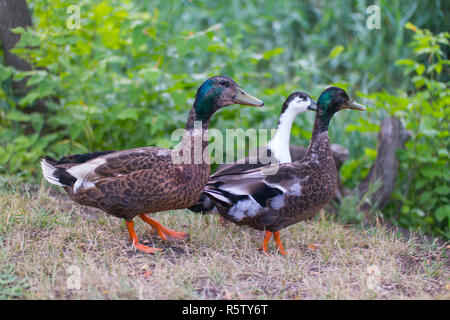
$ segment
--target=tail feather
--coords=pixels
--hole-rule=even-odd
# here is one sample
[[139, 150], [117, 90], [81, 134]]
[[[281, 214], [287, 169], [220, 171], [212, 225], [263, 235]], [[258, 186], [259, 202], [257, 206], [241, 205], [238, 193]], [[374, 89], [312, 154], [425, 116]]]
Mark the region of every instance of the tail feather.
[[56, 167], [57, 161], [50, 157], [46, 156], [41, 160], [41, 164], [42, 172], [44, 177], [49, 183], [60, 186], [73, 186], [77, 179], [74, 177], [64, 169]]
[[204, 191], [210, 198], [224, 206], [232, 206], [239, 200], [247, 196], [237, 196], [230, 193], [226, 191], [219, 189], [205, 189]]
[[46, 156], [45, 158], [41, 159], [41, 167], [43, 175], [43, 176], [49, 183], [60, 186], [64, 186], [63, 184], [59, 182], [59, 179], [53, 174], [55, 173], [57, 169], [51, 164], [51, 158]]

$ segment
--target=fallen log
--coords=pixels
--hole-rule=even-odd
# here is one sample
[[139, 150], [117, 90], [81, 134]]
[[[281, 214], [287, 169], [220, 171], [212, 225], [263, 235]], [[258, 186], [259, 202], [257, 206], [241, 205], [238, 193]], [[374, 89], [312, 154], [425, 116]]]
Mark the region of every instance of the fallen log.
[[397, 150], [403, 148], [406, 141], [411, 137], [411, 133], [406, 129], [398, 118], [392, 116], [383, 120], [378, 135], [378, 145], [376, 158], [368, 174], [359, 185], [357, 188], [359, 190], [360, 198], [362, 198], [368, 193], [371, 186], [374, 185], [377, 190], [371, 190], [368, 196], [369, 201], [362, 204], [359, 209], [366, 212], [370, 210], [382, 210], [388, 203], [392, 194], [398, 174], [399, 161], [396, 156]]

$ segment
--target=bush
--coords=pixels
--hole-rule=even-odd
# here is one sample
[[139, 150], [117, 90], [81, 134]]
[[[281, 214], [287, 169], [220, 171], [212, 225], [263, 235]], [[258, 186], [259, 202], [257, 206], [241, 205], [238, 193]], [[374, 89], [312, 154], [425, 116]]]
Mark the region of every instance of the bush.
[[415, 55], [415, 59], [399, 59], [396, 63], [404, 68], [403, 74], [410, 84], [407, 91], [399, 91], [394, 96], [384, 91], [365, 96], [373, 100], [374, 105], [387, 111], [402, 120], [407, 130], [412, 133], [412, 137], [406, 144], [406, 150], [399, 150], [397, 155], [400, 161], [399, 175], [390, 205], [384, 211], [384, 215], [397, 222], [404, 227], [420, 227], [425, 233], [436, 232], [448, 240], [450, 236], [450, 172], [448, 167], [450, 139], [449, 130], [450, 108], [450, 90], [448, 86], [448, 78], [450, 61], [445, 58], [444, 52], [448, 50], [450, 34], [446, 32], [435, 35], [427, 30], [421, 30], [409, 22], [406, 27], [415, 33], [410, 45]]

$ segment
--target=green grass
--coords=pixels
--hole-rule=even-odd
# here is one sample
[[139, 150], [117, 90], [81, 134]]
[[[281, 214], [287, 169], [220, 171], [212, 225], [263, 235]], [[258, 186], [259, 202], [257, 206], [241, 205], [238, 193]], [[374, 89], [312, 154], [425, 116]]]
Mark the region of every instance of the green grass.
[[[262, 240], [262, 232], [230, 224], [223, 226], [216, 216], [201, 216], [184, 210], [154, 214], [152, 218], [173, 229], [190, 232], [190, 240], [185, 242], [164, 242], [151, 232], [148, 226], [136, 219], [136, 232], [142, 242], [164, 249], [160, 254], [150, 255], [135, 251], [128, 242], [128, 236], [123, 221], [96, 210], [74, 205], [67, 197], [46, 184], [39, 187], [20, 184], [11, 179], [3, 179], [0, 183], [0, 298], [5, 299], [398, 299], [450, 299], [450, 276], [449, 245], [436, 242], [424, 242], [416, 238], [404, 239], [395, 232], [379, 225], [370, 229], [360, 229], [338, 223], [322, 212], [316, 219], [299, 223], [281, 232], [286, 249], [292, 250], [289, 256], [279, 256], [271, 242], [269, 255], [262, 254], [256, 250]], [[80, 289], [67, 289], [70, 265], [80, 269]], [[376, 284], [370, 287], [371, 280]]]

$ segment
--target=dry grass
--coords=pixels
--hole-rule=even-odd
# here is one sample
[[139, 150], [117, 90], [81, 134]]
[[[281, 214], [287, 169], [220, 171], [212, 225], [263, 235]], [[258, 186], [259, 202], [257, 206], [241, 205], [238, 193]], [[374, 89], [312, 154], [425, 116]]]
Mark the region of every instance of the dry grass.
[[[136, 230], [140, 240], [164, 249], [161, 254], [151, 255], [134, 251], [128, 243], [126, 228], [120, 219], [107, 216], [99, 211], [72, 205], [67, 197], [50, 197], [48, 185], [35, 191], [24, 185], [2, 181], [0, 187], [0, 299], [221, 299], [450, 299], [450, 265], [448, 244], [424, 243], [416, 238], [405, 240], [393, 232], [380, 227], [364, 230], [338, 224], [323, 214], [313, 221], [299, 223], [281, 232], [284, 245], [293, 252], [287, 258], [276, 254], [271, 242], [272, 253], [267, 256], [256, 251], [262, 239], [261, 232], [233, 225], [224, 228], [215, 216], [203, 216], [190, 213], [186, 210], [154, 214], [154, 218], [172, 229], [189, 232], [192, 238], [185, 243], [164, 242], [149, 232], [149, 227], [136, 218]], [[78, 266], [81, 276], [81, 290], [67, 289], [68, 266]]]

